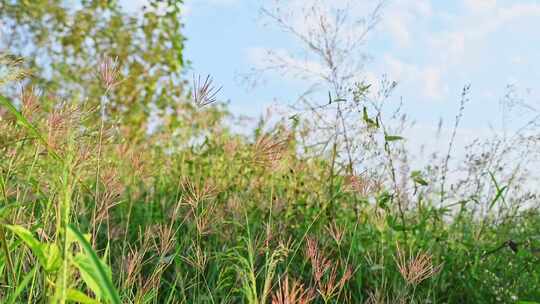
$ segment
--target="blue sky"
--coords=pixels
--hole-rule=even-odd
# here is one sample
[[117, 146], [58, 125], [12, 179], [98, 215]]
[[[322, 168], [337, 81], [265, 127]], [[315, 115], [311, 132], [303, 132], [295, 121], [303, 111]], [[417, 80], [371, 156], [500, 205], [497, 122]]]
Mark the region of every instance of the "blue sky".
[[[540, 1], [514, 0], [463, 0], [441, 1], [415, 0], [388, 0], [384, 8], [382, 19], [370, 36], [364, 49], [372, 56], [361, 77], [374, 81], [384, 74], [400, 83], [392, 98], [396, 99], [403, 98], [407, 112], [421, 125], [432, 127], [442, 118], [448, 121], [456, 114], [461, 87], [469, 83], [473, 86], [463, 122], [464, 133], [481, 133], [491, 125], [497, 129], [501, 114], [499, 103], [505, 92], [505, 86], [510, 83], [516, 86], [520, 95], [531, 104], [538, 103], [540, 72]], [[293, 53], [300, 45], [287, 34], [265, 23], [259, 12], [260, 5], [268, 4], [272, 0], [186, 0], [185, 14], [186, 56], [192, 63], [192, 73], [212, 75], [217, 83], [223, 86], [220, 98], [229, 100], [232, 111], [238, 114], [259, 115], [272, 104], [285, 105], [293, 101], [307, 86], [306, 82], [276, 74], [267, 74], [265, 84], [249, 89], [239, 79], [238, 75], [261, 63], [260, 49], [273, 49]], [[131, 9], [145, 0], [126, 1]], [[294, 9], [293, 3], [300, 0], [282, 1]]]

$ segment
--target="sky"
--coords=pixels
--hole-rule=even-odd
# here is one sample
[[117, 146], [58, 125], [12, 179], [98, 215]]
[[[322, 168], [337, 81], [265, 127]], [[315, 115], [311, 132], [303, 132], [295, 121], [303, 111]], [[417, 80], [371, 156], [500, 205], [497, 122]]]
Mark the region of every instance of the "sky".
[[[398, 86], [391, 98], [403, 101], [407, 113], [424, 129], [434, 129], [441, 117], [450, 124], [458, 109], [461, 90], [467, 84], [471, 85], [470, 101], [466, 108], [461, 131], [463, 136], [475, 136], [500, 127], [501, 108], [499, 103], [507, 91], [506, 86], [510, 84], [514, 86], [518, 95], [532, 105], [540, 105], [540, 33], [540, 1], [518, 0], [458, 0], [446, 1], [412, 0], [388, 0], [383, 8], [381, 19], [368, 38], [363, 50], [371, 56], [360, 77], [376, 82], [383, 75], [398, 82]], [[192, 62], [190, 74], [211, 74], [216, 84], [223, 87], [219, 97], [230, 102], [230, 108], [234, 113], [258, 116], [271, 106], [291, 104], [307, 86], [308, 82], [277, 74], [265, 74], [265, 82], [253, 88], [246, 85], [239, 76], [260, 65], [264, 57], [260, 51], [267, 49], [293, 53], [298, 50], [299, 44], [293, 37], [268, 23], [260, 14], [260, 5], [268, 5], [271, 0], [186, 0], [184, 10], [185, 35], [187, 39], [185, 56]], [[296, 4], [311, 0], [280, 0], [284, 8], [293, 10]], [[136, 10], [145, 0], [123, 0], [128, 9]], [[324, 3], [336, 3], [343, 0], [320, 0]], [[368, 3], [374, 0], [357, 0]]]

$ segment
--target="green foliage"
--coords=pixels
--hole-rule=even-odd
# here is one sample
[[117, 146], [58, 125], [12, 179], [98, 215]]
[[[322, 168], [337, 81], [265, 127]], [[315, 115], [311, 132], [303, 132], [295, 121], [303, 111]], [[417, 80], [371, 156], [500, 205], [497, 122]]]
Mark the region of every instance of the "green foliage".
[[112, 303], [117, 304], [121, 303], [119, 296], [111, 281], [112, 274], [105, 264], [98, 257], [88, 241], [77, 229], [70, 225], [69, 228], [69, 232], [72, 233], [79, 244], [84, 250], [84, 254], [77, 254], [74, 258], [74, 263], [80, 271], [84, 281], [96, 295], [98, 299], [106, 299]]
[[[29, 50], [34, 77], [25, 81], [44, 86], [53, 93], [67, 94], [65, 103], [49, 96], [15, 96], [12, 85], [0, 99], [0, 274], [0, 301], [8, 303], [274, 303], [293, 295], [301, 303], [530, 303], [540, 302], [540, 255], [540, 215], [537, 209], [508, 208], [512, 199], [508, 184], [498, 181], [495, 173], [483, 176], [494, 188], [481, 207], [473, 192], [458, 202], [440, 198], [428, 170], [418, 170], [402, 175], [414, 188], [413, 195], [399, 190], [390, 163], [381, 164], [380, 173], [357, 175], [339, 165], [336, 155], [314, 157], [307, 148], [299, 154], [302, 120], [298, 115], [267, 129], [263, 120], [253, 137], [233, 134], [225, 121], [230, 117], [225, 108], [215, 105], [201, 109], [182, 101], [183, 39], [180, 34], [178, 1], [154, 1], [139, 19], [125, 15], [114, 1], [82, 1], [80, 7], [68, 8], [63, 1], [1, 1], [0, 17], [25, 27], [26, 34], [14, 40], [14, 49], [23, 52], [21, 45], [27, 38], [36, 47]], [[359, 123], [383, 143], [377, 153], [387, 155], [390, 162], [403, 137], [388, 134], [379, 113], [374, 115], [364, 106]], [[120, 76], [114, 85], [94, 76], [98, 72], [98, 56], [118, 58]], [[23, 71], [17, 57], [3, 56], [9, 62], [0, 82], [13, 85]], [[164, 123], [152, 134], [143, 133], [152, 106], [174, 113], [160, 116]], [[360, 104], [370, 85], [360, 84], [353, 100]], [[154, 9], [161, 4], [170, 8], [163, 14]], [[96, 107], [106, 100], [106, 116]], [[40, 57], [51, 61], [51, 71], [46, 69]], [[481, 217], [473, 209], [482, 207], [487, 211]], [[393, 175], [394, 179], [380, 181], [383, 174]], [[329, 103], [348, 101], [329, 97]]]
[[[27, 58], [28, 70], [32, 72], [33, 82], [44, 89], [51, 90], [64, 97], [87, 103], [94, 107], [106, 107], [105, 111], [111, 119], [131, 126], [129, 136], [139, 136], [145, 133], [152, 111], [157, 111], [159, 115], [164, 115], [165, 110], [176, 110], [182, 107], [181, 100], [185, 94], [182, 72], [186, 63], [183, 57], [184, 39], [181, 33], [181, 0], [151, 1], [140, 16], [126, 14], [116, 1], [86, 0], [75, 6], [61, 0], [19, 1], [1, 0], [0, 5], [0, 21], [5, 24], [17, 24], [11, 32], [7, 26], [2, 34], [10, 42], [8, 46], [0, 46], [3, 50]], [[116, 81], [108, 93], [110, 97], [102, 106], [102, 84], [100, 80], [100, 71], [95, 69], [103, 63], [104, 58], [111, 58], [115, 60]]]

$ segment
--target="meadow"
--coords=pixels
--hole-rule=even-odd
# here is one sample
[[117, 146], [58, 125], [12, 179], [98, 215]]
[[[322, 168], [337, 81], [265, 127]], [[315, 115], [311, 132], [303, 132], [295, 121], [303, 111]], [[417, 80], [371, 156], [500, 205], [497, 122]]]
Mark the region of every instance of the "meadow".
[[[81, 21], [73, 31], [65, 31], [70, 16], [61, 4], [14, 2], [6, 1], [2, 11], [16, 24], [40, 26], [26, 28], [37, 45], [36, 56], [48, 53], [47, 61], [12, 54], [22, 48], [16, 44], [0, 56], [0, 282], [1, 303], [473, 303], [540, 303], [540, 218], [535, 191], [524, 189], [528, 177], [502, 161], [517, 150], [517, 142], [538, 140], [521, 134], [513, 141], [496, 139], [474, 145], [480, 151], [464, 160], [465, 167], [451, 167], [453, 136], [447, 152], [434, 157], [428, 167], [408, 170], [404, 139], [392, 117], [370, 102], [370, 85], [356, 84], [339, 100], [330, 96], [328, 104], [353, 103], [356, 129], [346, 129], [361, 140], [356, 150], [349, 149], [347, 137], [321, 135], [321, 127], [299, 115], [270, 121], [263, 117], [246, 135], [232, 130], [238, 119], [217, 99], [219, 88], [210, 77], [195, 77], [193, 83], [181, 68], [181, 45], [169, 46], [152, 41], [142, 45], [136, 40], [157, 37], [157, 42], [171, 38], [171, 28], [180, 29], [174, 14], [164, 21], [147, 12], [138, 37], [120, 29], [139, 24], [97, 0], [75, 13]], [[162, 109], [159, 126], [149, 133], [151, 103]], [[95, 41], [90, 46], [76, 37], [93, 34]], [[324, 148], [310, 144], [313, 138], [326, 137]], [[111, 9], [103, 21], [93, 12]], [[462, 92], [461, 108], [466, 107], [467, 87]], [[362, 155], [364, 164], [350, 157], [354, 152]], [[449, 177], [458, 170], [466, 176], [460, 179]], [[58, 52], [52, 38], [66, 49]], [[38, 35], [46, 29], [50, 35], [48, 39]], [[457, 107], [456, 128], [462, 111]], [[58, 20], [50, 26], [44, 20]]]

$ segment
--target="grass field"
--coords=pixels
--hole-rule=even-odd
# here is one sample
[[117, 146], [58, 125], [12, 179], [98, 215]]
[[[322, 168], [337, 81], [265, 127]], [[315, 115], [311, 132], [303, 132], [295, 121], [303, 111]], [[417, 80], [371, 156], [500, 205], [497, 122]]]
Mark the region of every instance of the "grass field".
[[[128, 140], [122, 133], [126, 131], [99, 115], [99, 111], [73, 102], [59, 102], [26, 89], [17, 101], [1, 96], [0, 144], [1, 250], [0, 259], [2, 303], [78, 302], [83, 303], [484, 303], [532, 303], [540, 300], [539, 214], [536, 209], [519, 208], [493, 175], [483, 177], [497, 188], [481, 216], [472, 206], [474, 201], [439, 200], [440, 194], [429, 177], [417, 171], [410, 176], [416, 193], [401, 194], [392, 184], [365, 175], [351, 175], [338, 168], [336, 155], [305, 156], [299, 149], [297, 138], [302, 130], [281, 124], [267, 130], [257, 129], [254, 137], [234, 135], [223, 121], [227, 115], [220, 108], [205, 104], [209, 91], [196, 91], [193, 109], [196, 113], [175, 136], [165, 128], [143, 141]], [[113, 84], [101, 70], [104, 99]], [[390, 150], [400, 138], [385, 135], [385, 150]]]
[[[308, 50], [317, 64], [305, 68], [277, 51], [264, 53], [271, 65], [263, 68], [282, 73], [282, 80], [303, 78], [313, 66], [325, 93], [302, 95], [286, 114], [263, 115], [252, 124], [230, 110], [212, 77], [195, 76], [191, 84], [189, 59], [184, 57], [183, 0], [145, 0], [146, 7], [132, 14], [123, 10], [118, 1], [0, 0], [0, 303], [186, 303], [302, 304], [307, 303], [540, 303], [540, 218], [536, 182], [540, 133], [540, 111], [508, 92], [504, 116], [512, 111], [516, 132], [494, 132], [458, 149], [462, 119], [470, 98], [470, 85], [464, 87], [451, 122], [441, 123], [432, 137], [407, 133], [415, 113], [403, 113], [402, 101], [392, 95], [398, 83], [384, 77], [379, 83], [351, 82], [364, 77], [366, 58], [365, 39], [382, 17], [386, 1], [373, 1], [375, 8], [346, 31], [347, 9], [337, 10], [332, 18], [325, 17], [331, 10], [317, 1], [297, 19], [288, 19], [289, 1], [265, 1], [278, 5], [259, 11], [264, 18]], [[413, 143], [441, 141], [443, 148], [421, 154]], [[226, 49], [221, 55], [215, 46], [218, 60], [229, 60]], [[529, 9], [521, 5], [512, 15]], [[301, 27], [293, 20], [307, 20]]]

